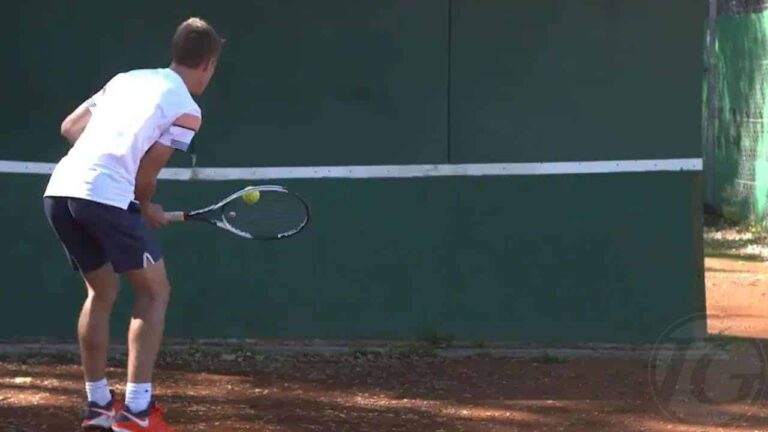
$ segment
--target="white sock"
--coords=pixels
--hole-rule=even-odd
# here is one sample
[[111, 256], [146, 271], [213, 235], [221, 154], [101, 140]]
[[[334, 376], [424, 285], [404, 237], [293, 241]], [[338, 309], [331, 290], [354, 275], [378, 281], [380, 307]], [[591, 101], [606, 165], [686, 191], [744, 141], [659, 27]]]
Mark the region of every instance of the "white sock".
[[152, 387], [151, 383], [127, 383], [126, 390], [125, 403], [132, 413], [137, 413], [142, 412], [148, 408], [151, 399], [152, 391]]
[[94, 382], [86, 382], [86, 390], [88, 401], [97, 403], [102, 406], [106, 405], [110, 402], [112, 398], [106, 377], [102, 380]]

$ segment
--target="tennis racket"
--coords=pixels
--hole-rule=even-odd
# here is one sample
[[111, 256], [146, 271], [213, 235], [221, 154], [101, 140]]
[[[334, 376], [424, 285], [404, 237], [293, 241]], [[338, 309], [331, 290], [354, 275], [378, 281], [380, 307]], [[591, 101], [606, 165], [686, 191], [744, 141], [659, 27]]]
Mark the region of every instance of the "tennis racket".
[[192, 221], [207, 222], [244, 238], [260, 240], [273, 240], [286, 238], [297, 234], [307, 226], [310, 216], [309, 208], [305, 201], [298, 195], [287, 190], [280, 186], [268, 186], [251, 186], [234, 193], [217, 204], [198, 210], [187, 212], [166, 212], [166, 218], [172, 222]]

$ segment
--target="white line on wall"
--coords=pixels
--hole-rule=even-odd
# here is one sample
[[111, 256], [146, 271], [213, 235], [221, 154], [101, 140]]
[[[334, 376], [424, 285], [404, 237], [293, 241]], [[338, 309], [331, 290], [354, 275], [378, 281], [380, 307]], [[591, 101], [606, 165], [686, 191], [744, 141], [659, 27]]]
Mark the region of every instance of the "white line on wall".
[[[160, 179], [173, 180], [203, 180], [207, 181], [228, 180], [264, 180], [287, 179], [344, 178], [395, 178], [473, 176], [556, 175], [581, 174], [598, 174], [675, 171], [702, 171], [702, 159], [698, 158], [684, 159], [627, 160], [567, 162], [499, 163], [467, 164], [343, 166], [293, 167], [233, 167], [165, 168], [160, 175]], [[0, 160], [0, 173], [41, 174], [50, 174], [56, 165], [52, 163]]]

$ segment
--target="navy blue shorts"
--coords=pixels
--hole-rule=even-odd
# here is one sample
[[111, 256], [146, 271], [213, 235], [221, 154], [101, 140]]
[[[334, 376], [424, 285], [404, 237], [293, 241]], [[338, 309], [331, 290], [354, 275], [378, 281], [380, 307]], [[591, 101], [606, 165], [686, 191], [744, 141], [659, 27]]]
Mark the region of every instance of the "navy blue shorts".
[[144, 268], [151, 263], [157, 262], [162, 256], [161, 251], [143, 217], [138, 203], [132, 203], [127, 210], [83, 199], [60, 197], [44, 197], [44, 207], [48, 220], [62, 243], [74, 269], [86, 273], [99, 269], [107, 263], [111, 263], [116, 272], [120, 273]]

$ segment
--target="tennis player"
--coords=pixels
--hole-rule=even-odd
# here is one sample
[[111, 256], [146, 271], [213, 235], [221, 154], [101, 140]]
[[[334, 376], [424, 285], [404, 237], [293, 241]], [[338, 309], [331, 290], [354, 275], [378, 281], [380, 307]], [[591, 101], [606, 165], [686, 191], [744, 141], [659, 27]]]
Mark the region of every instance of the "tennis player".
[[[199, 18], [191, 18], [179, 25], [172, 42], [172, 63], [168, 68], [136, 70], [116, 75], [97, 93], [72, 112], [61, 125], [61, 133], [73, 146], [56, 167], [44, 195], [44, 209], [75, 270], [81, 273], [87, 289], [87, 297], [79, 317], [78, 334], [87, 399], [82, 426], [84, 430], [113, 430], [117, 432], [166, 432], [174, 430], [163, 420], [160, 408], [152, 399], [152, 373], [162, 340], [166, 310], [171, 290], [161, 252], [149, 229], [167, 225], [163, 207], [152, 202], [158, 175], [175, 150], [186, 151], [201, 125], [201, 110], [192, 98], [203, 93], [215, 71], [223, 41], [209, 24]], [[114, 400], [105, 376], [111, 310], [118, 294], [120, 273], [126, 277], [134, 290], [134, 304], [128, 334], [128, 376], [124, 403]]]

